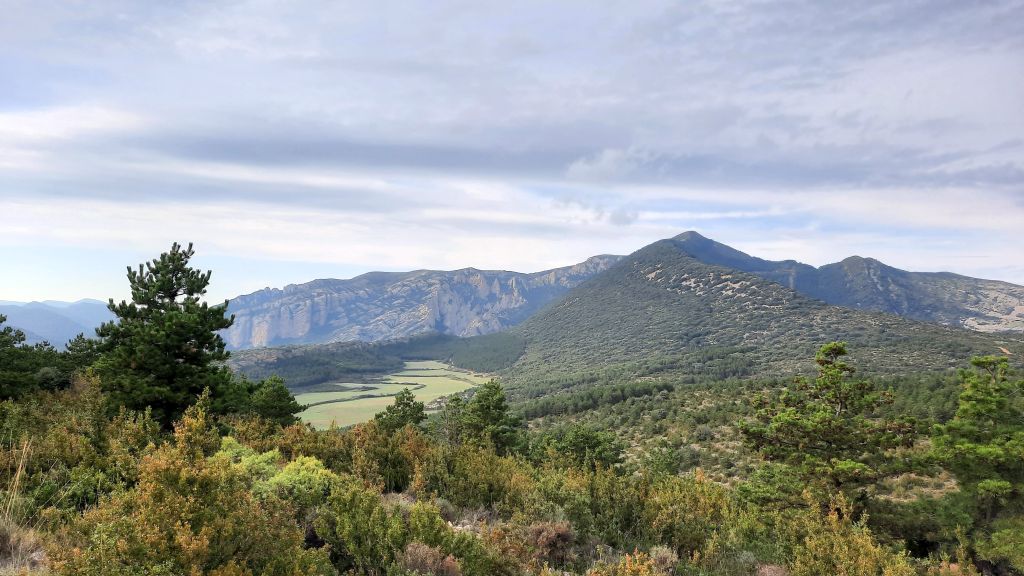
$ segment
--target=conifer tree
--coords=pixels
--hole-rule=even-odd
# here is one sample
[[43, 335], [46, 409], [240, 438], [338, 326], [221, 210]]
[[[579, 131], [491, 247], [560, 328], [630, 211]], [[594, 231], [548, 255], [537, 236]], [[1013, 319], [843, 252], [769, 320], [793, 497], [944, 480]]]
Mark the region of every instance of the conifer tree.
[[276, 376], [272, 376], [258, 383], [251, 395], [250, 406], [251, 411], [282, 426], [288, 426], [299, 421], [296, 415], [302, 411], [305, 407], [299, 404], [291, 392], [286, 386], [284, 380]]
[[424, 403], [416, 400], [414, 394], [408, 389], [403, 389], [396, 395], [392, 405], [388, 406], [385, 411], [377, 414], [374, 418], [388, 434], [392, 433], [408, 425], [417, 426], [426, 419]]
[[154, 417], [167, 427], [208, 387], [210, 391], [213, 410], [228, 411], [228, 403], [238, 400], [229, 370], [222, 364], [228, 357], [223, 340], [217, 332], [232, 325], [233, 317], [225, 317], [227, 303], [211, 306], [202, 300], [210, 281], [211, 271], [202, 272], [188, 265], [195, 251], [190, 243], [186, 249], [174, 242], [170, 251], [153, 260], [127, 271], [133, 301], [109, 302], [108, 307], [117, 319], [104, 324], [96, 331], [101, 340], [102, 354], [96, 365], [112, 404], [135, 409], [152, 408]]
[[61, 363], [60, 353], [47, 342], [28, 344], [26, 334], [22, 330], [9, 326], [4, 326], [7, 317], [0, 315], [0, 400], [18, 397], [39, 389], [54, 389], [62, 387], [67, 383], [67, 374], [58, 369]]
[[775, 403], [767, 403], [759, 412], [756, 419], [740, 424], [748, 443], [767, 460], [791, 466], [808, 484], [825, 480], [830, 489], [854, 489], [873, 483], [881, 477], [898, 472], [886, 456], [886, 450], [912, 444], [915, 438], [915, 426], [910, 422], [875, 417], [878, 409], [892, 401], [891, 392], [879, 390], [869, 381], [853, 377], [855, 369], [842, 359], [847, 353], [845, 342], [832, 342], [821, 347], [815, 359], [820, 371], [813, 381], [800, 377]]
[[462, 428], [469, 439], [489, 442], [500, 455], [514, 451], [522, 442], [523, 421], [510, 412], [504, 389], [496, 380], [491, 380], [476, 389], [472, 398], [466, 405], [462, 413]]
[[951, 420], [935, 429], [933, 450], [939, 461], [955, 474], [961, 486], [961, 494], [969, 502], [975, 525], [970, 535], [976, 556], [1002, 568], [1009, 566], [1018, 571], [1024, 571], [1024, 454], [1024, 381], [1012, 381], [1007, 357], [984, 356], [973, 358], [971, 362], [975, 369], [960, 371], [961, 390], [957, 412]]

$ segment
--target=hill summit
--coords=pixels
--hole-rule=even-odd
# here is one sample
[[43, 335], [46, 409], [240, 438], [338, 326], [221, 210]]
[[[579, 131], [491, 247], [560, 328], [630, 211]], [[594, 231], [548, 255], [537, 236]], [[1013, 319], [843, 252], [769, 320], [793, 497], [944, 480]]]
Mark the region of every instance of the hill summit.
[[[861, 286], [886, 286], [906, 277], [892, 272], [892, 280], [857, 277], [865, 270], [837, 264], [819, 269], [795, 262], [773, 262], [757, 259], [691, 232], [652, 244], [628, 256], [511, 331], [526, 341], [525, 353], [507, 373], [515, 386], [530, 386], [543, 395], [585, 373], [607, 373], [616, 370], [635, 375], [667, 371], [723, 378], [734, 376], [788, 374], [808, 368], [818, 346], [827, 341], [848, 341], [858, 365], [877, 372], [898, 373], [914, 370], [940, 371], [955, 367], [974, 354], [1000, 354], [1000, 347], [1019, 350], [1020, 336], [986, 334], [875, 311], [833, 305], [804, 293], [810, 287], [837, 288], [829, 299], [850, 302]], [[909, 290], [901, 293], [908, 298], [915, 294]], [[926, 279], [947, 275], [922, 275]]]
[[872, 258], [854, 256], [818, 268], [792, 260], [772, 261], [757, 258], [705, 237], [696, 232], [688, 231], [671, 239], [680, 250], [702, 262], [747, 272], [781, 284], [805, 295], [838, 306], [896, 314], [914, 319], [988, 332], [1015, 330], [1024, 330], [1024, 287], [1004, 282], [973, 278], [946, 272], [911, 272], [892, 267]]

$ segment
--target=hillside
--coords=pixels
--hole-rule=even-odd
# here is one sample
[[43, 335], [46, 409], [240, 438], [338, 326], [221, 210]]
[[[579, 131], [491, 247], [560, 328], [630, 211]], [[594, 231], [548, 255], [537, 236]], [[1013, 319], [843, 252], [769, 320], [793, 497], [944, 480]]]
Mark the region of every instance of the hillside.
[[618, 260], [619, 256], [597, 256], [575, 265], [531, 274], [502, 271], [486, 271], [470, 268], [453, 271], [434, 271], [424, 270], [402, 273], [373, 272], [347, 280], [318, 280], [281, 289], [267, 289], [231, 300], [228, 310], [235, 315], [235, 324], [223, 334], [229, 348], [236, 349], [292, 344], [352, 341], [378, 341], [432, 332], [461, 336], [473, 336], [497, 332], [515, 325], [590, 277], [606, 269]]
[[[1000, 353], [999, 347], [1021, 351], [1020, 334], [986, 334], [907, 319], [899, 316], [830, 305], [748, 272], [702, 262], [693, 256], [693, 234], [654, 243], [621, 260], [618, 264], [569, 293], [563, 300], [536, 315], [511, 331], [527, 341], [525, 355], [505, 372], [510, 386], [521, 397], [532, 397], [579, 385], [591, 385], [595, 381], [626, 381], [666, 373], [716, 378], [784, 375], [810, 369], [815, 349], [822, 343], [838, 339], [849, 342], [854, 362], [869, 371], [890, 374], [918, 371], [941, 371], [961, 365], [971, 355]], [[744, 264], [730, 248], [714, 245], [718, 261]]]
[[1004, 282], [967, 277], [946, 272], [910, 272], [892, 267], [874, 259], [855, 256], [817, 268], [791, 260], [773, 261], [756, 258], [692, 232], [687, 232], [674, 238], [679, 248], [702, 262], [741, 270], [784, 285], [806, 295], [831, 304], [852, 308], [885, 312], [920, 320], [988, 332], [1024, 330], [1024, 287]]

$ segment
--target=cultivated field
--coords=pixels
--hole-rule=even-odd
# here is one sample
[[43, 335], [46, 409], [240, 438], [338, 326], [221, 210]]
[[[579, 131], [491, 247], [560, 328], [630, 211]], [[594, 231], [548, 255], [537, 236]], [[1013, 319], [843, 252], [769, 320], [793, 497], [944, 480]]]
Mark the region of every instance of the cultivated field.
[[299, 404], [312, 405], [298, 416], [319, 428], [327, 428], [333, 423], [339, 426], [346, 426], [366, 421], [392, 403], [394, 395], [403, 389], [411, 389], [418, 400], [427, 403], [441, 397], [457, 393], [487, 381], [488, 377], [451, 368], [442, 363], [434, 361], [406, 362], [403, 371], [390, 374], [378, 381], [366, 383], [337, 383], [338, 392], [314, 392], [296, 395]]

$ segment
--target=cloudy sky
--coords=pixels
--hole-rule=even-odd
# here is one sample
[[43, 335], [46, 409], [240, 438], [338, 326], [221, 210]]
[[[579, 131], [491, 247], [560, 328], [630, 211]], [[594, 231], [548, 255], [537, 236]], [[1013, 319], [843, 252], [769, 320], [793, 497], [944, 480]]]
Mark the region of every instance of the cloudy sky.
[[214, 299], [321, 277], [347, 277], [369, 270], [479, 267], [531, 271], [569, 264], [599, 253], [628, 253], [652, 241], [692, 229], [758, 256], [823, 264], [856, 253], [912, 270], [943, 270], [1024, 283], [1024, 2], [1014, 0], [861, 2], [783, 1], [405, 1], [116, 1], [64, 2], [0, 0], [0, 300], [126, 297], [125, 266], [155, 256], [175, 241], [196, 243], [198, 265], [215, 270], [211, 295]]

